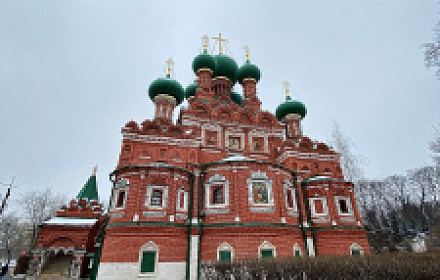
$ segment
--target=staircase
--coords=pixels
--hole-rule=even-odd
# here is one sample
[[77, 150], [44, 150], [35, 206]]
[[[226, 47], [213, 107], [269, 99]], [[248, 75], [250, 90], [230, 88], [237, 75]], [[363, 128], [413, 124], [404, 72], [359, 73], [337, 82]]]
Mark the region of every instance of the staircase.
[[61, 256], [55, 256], [49, 259], [49, 260], [42, 272], [38, 278], [39, 279], [64, 279], [68, 278], [70, 266], [71, 266], [72, 256], [68, 255], [63, 255]]

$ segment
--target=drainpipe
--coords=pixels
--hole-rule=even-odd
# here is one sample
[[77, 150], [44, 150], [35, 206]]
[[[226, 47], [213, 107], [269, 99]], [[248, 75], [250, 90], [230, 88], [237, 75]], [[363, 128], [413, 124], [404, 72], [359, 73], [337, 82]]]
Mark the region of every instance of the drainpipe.
[[189, 207], [188, 222], [189, 220], [188, 228], [187, 245], [188, 243], [187, 254], [186, 275], [186, 280], [189, 280], [190, 274], [190, 266], [191, 246], [191, 238], [192, 222], [193, 202], [193, 194], [194, 180], [194, 176], [191, 172], [190, 177], [190, 186], [189, 203]]
[[202, 229], [202, 225], [200, 217], [201, 205], [203, 196], [201, 195], [202, 193], [202, 186], [203, 188], [202, 178], [205, 172], [206, 166], [207, 165], [202, 164], [199, 176], [198, 193], [197, 218], [199, 229], [199, 233], [198, 242], [199, 244], [198, 249], [198, 253], [197, 274], [197, 279], [199, 280], [200, 278], [200, 267], [201, 247]]

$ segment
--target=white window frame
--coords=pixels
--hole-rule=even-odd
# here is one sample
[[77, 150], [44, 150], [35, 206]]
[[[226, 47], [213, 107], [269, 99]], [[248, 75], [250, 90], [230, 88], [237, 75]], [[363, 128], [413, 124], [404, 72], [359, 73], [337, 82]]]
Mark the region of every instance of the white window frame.
[[[139, 273], [138, 277], [156, 277], [157, 275], [158, 268], [159, 250], [158, 246], [152, 241], [149, 241], [149, 242], [145, 244], [140, 248], [139, 255], [139, 262], [138, 260], [139, 270], [138, 268]], [[142, 265], [143, 252], [155, 252], [155, 259], [154, 272], [152, 273], [141, 273]]]
[[[168, 190], [168, 186], [149, 185], [148, 187], [147, 185], [147, 192], [145, 202], [145, 204], [148, 208], [153, 209], [165, 209], [167, 206]], [[153, 190], [155, 190], [158, 189], [162, 190], [162, 205], [158, 206], [159, 205], [151, 205], [151, 202]]]
[[[326, 197], [313, 197], [308, 199], [310, 203], [312, 216], [327, 216], [329, 212], [328, 208], [327, 201]], [[322, 213], [316, 213], [315, 205], [315, 201], [318, 201], [316, 200], [320, 200], [322, 201], [323, 209], [324, 212]]]
[[[351, 202], [350, 196], [336, 196], [334, 197], [336, 206], [338, 213], [338, 215], [343, 216], [353, 216], [354, 212], [353, 213], [353, 208]], [[341, 212], [340, 206], [339, 203], [340, 200], [345, 200], [347, 206], [348, 212], [349, 213], [345, 213]]]
[[220, 261], [220, 251], [230, 251], [231, 253], [231, 263], [234, 259], [234, 250], [232, 246], [228, 243], [226, 242], [224, 242], [218, 246], [217, 249], [217, 261]]
[[362, 247], [358, 244], [356, 243], [352, 243], [350, 246], [350, 255], [352, 255], [352, 251], [355, 250], [356, 250], [360, 251], [360, 255], [362, 256], [364, 255], [364, 251]]
[[[176, 210], [179, 212], [187, 212], [188, 208], [188, 192], [186, 191], [182, 188], [179, 188], [177, 192], [177, 197]], [[184, 206], [183, 208], [180, 207], [181, 203], [181, 199], [182, 195], [181, 195], [183, 192]]]
[[[289, 180], [285, 180], [284, 185], [283, 183], [284, 191], [284, 195], [286, 204], [286, 208], [288, 211], [292, 211], [296, 212], [298, 211], [298, 207], [296, 199], [296, 190], [293, 186], [291, 182]], [[289, 191], [292, 198], [293, 203], [293, 207], [290, 207], [288, 201], [288, 193]]]
[[302, 257], [303, 256], [301, 248], [298, 244], [299, 243], [295, 243], [293, 247], [293, 256], [296, 257], [296, 254], [294, 253], [299, 252], [299, 255]]
[[[125, 209], [126, 204], [128, 195], [129, 185], [129, 180], [127, 179], [119, 179], [115, 184], [113, 191], [113, 197], [111, 203], [111, 209], [112, 209], [116, 210]], [[116, 206], [118, 201], [119, 195], [119, 193], [122, 191], [126, 192], [125, 193], [124, 200], [122, 204], [122, 206], [118, 207]]]
[[[258, 171], [256, 172], [252, 172], [252, 173], [251, 177], [247, 179], [248, 191], [248, 197], [249, 205], [257, 207], [270, 207], [274, 206], [274, 198], [272, 186], [272, 180], [267, 176], [265, 172], [262, 172]], [[265, 182], [268, 190], [268, 203], [255, 203], [253, 197], [253, 182]]]
[[276, 247], [268, 241], [264, 241], [258, 248], [258, 258], [260, 259], [262, 258], [261, 251], [264, 250], [272, 250], [273, 252], [273, 258], [276, 258]]
[[[248, 136], [249, 140], [249, 143], [250, 151], [254, 153], [263, 153], [261, 152], [267, 153], [269, 152], [268, 141], [268, 135], [266, 134], [254, 132], [250, 132]], [[254, 138], [263, 138], [263, 144], [262, 142], [263, 148], [264, 149], [259, 150], [255, 150], [254, 147]]]
[[[225, 148], [226, 148], [230, 150], [244, 150], [245, 148], [244, 135], [245, 137], [244, 133], [237, 132], [233, 132], [225, 131]], [[240, 140], [240, 144], [239, 148], [232, 148], [229, 146], [229, 142], [230, 138], [239, 138]]]
[[[202, 126], [201, 133], [201, 137], [203, 142], [203, 146], [210, 147], [217, 147], [221, 148], [222, 140], [222, 128], [220, 125], [216, 125], [204, 124]], [[217, 132], [217, 137], [216, 141], [217, 141], [215, 145], [208, 145], [207, 142], [206, 135], [206, 131], [213, 131]]]
[[[229, 182], [226, 178], [225, 176], [218, 174], [213, 174], [208, 180], [205, 184], [205, 208], [209, 209], [216, 208], [224, 208], [228, 206], [229, 206]], [[224, 200], [224, 204], [215, 204], [211, 203], [211, 199], [212, 188], [220, 185], [223, 187]]]

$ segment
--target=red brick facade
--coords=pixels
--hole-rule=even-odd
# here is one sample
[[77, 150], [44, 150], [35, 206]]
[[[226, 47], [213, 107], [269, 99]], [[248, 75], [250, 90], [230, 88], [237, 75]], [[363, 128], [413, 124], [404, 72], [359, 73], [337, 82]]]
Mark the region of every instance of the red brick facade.
[[141, 247], [151, 241], [158, 247], [159, 262], [189, 262], [191, 246], [190, 235], [198, 238], [199, 262], [218, 261], [220, 249], [225, 246], [232, 250], [233, 259], [259, 258], [259, 248], [273, 248], [275, 257], [286, 257], [295, 255], [295, 249], [302, 255], [350, 254], [352, 248], [368, 255], [369, 249], [365, 232], [356, 204], [352, 183], [344, 181], [339, 162], [339, 155], [323, 143], [313, 141], [302, 134], [300, 116], [287, 117], [280, 123], [271, 112], [260, 109], [261, 105], [256, 93], [256, 80], [246, 79], [243, 83], [244, 100], [242, 107], [231, 100], [231, 82], [225, 77], [212, 77], [212, 71], [203, 67], [198, 72], [198, 86], [195, 96], [188, 99], [189, 107], [181, 109], [177, 123], [173, 124], [170, 118], [157, 117], [165, 101], [163, 96], [154, 99], [156, 104], [156, 117], [152, 120], [146, 120], [140, 124], [130, 120], [122, 129], [123, 140], [118, 164], [111, 176], [114, 185], [109, 213], [110, 218], [106, 233], [101, 262], [139, 262]]
[[[138, 123], [130, 120], [122, 129], [122, 145], [117, 167], [110, 175], [113, 186], [100, 264], [107, 264], [97, 276], [103, 279], [113, 279], [118, 264], [130, 278], [143, 273], [143, 250], [155, 251], [156, 263], [185, 263], [187, 277], [195, 280], [194, 271], [200, 262], [220, 260], [220, 252], [229, 252], [233, 260], [257, 258], [269, 255], [276, 257], [327, 255], [334, 254], [369, 253], [369, 248], [356, 203], [352, 183], [345, 181], [340, 167], [339, 156], [324, 143], [313, 141], [302, 134], [301, 121], [305, 113], [288, 112], [279, 122], [273, 112], [262, 110], [256, 90], [257, 78], [244, 77], [241, 81], [244, 99], [240, 105], [231, 99], [233, 82], [223, 76], [214, 76], [214, 70], [202, 67], [197, 69], [198, 80], [195, 95], [189, 97], [187, 108], [182, 107], [177, 123], [172, 122], [172, 112], [180, 101], [175, 91], [150, 95], [155, 103], [155, 118]], [[65, 237], [56, 242], [84, 246], [93, 234], [77, 230], [65, 234], [46, 227], [39, 242], [41, 248], [49, 246], [52, 234]], [[162, 279], [165, 272], [154, 269], [149, 273]], [[71, 205], [70, 210], [75, 210], [75, 205]]]

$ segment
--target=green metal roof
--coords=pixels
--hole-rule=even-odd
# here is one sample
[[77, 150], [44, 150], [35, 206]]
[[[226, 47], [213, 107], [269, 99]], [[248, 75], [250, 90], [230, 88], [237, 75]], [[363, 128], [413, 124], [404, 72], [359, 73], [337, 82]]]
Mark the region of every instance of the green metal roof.
[[81, 190], [77, 196], [77, 198], [78, 200], [85, 199], [89, 201], [92, 200], [98, 200], [97, 182], [95, 174], [92, 174]]

